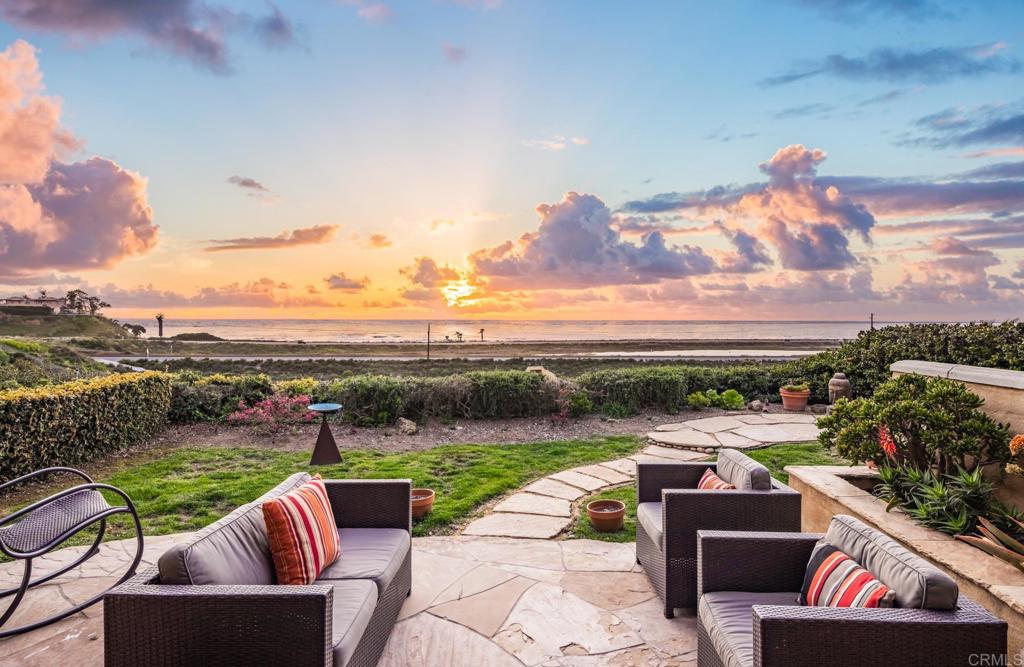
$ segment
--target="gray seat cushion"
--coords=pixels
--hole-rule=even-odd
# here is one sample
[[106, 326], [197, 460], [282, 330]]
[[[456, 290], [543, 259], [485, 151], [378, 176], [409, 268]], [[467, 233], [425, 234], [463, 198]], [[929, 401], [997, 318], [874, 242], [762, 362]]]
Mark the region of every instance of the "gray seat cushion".
[[955, 581], [922, 558], [912, 553], [888, 536], [847, 515], [835, 515], [825, 536], [819, 543], [825, 542], [839, 549], [871, 573], [896, 594], [896, 607], [941, 610], [955, 610], [958, 597], [958, 588]]
[[754, 666], [753, 647], [753, 630], [752, 609], [753, 605], [795, 606], [799, 592], [781, 592], [759, 593], [724, 591], [704, 593], [700, 598], [698, 605], [698, 616], [702, 625], [708, 633], [716, 652], [726, 667], [750, 667]]
[[187, 543], [176, 545], [163, 554], [158, 562], [161, 583], [175, 585], [195, 584], [200, 585], [264, 585], [276, 583], [276, 576], [268, 542], [262, 507], [264, 501], [281, 495], [308, 481], [310, 477], [307, 473], [296, 473], [256, 500], [238, 508], [223, 518], [201, 530]]
[[332, 638], [333, 664], [337, 667], [343, 667], [349, 662], [371, 619], [378, 597], [376, 586], [369, 580], [352, 579], [328, 582], [333, 586], [333, 621]]
[[732, 484], [739, 490], [770, 490], [772, 485], [770, 473], [767, 468], [739, 451], [731, 449], [722, 449], [717, 460], [717, 474], [724, 480]]
[[339, 530], [341, 550], [337, 560], [321, 572], [319, 579], [324, 581], [358, 579], [372, 580], [377, 586], [378, 594], [382, 595], [395, 576], [409, 551], [411, 543], [410, 535], [406, 530], [390, 528], [344, 528]]
[[637, 521], [640, 522], [646, 532], [657, 545], [662, 548], [663, 525], [662, 512], [662, 502], [644, 502], [637, 505]]

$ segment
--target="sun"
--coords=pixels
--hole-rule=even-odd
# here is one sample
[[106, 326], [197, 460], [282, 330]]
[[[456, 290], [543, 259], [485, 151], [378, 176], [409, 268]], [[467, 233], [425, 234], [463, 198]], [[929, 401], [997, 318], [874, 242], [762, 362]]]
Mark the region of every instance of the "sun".
[[466, 280], [451, 281], [445, 286], [441, 288], [441, 292], [445, 298], [449, 307], [460, 307], [470, 305], [476, 301], [469, 298], [477, 291], [477, 287], [471, 284]]

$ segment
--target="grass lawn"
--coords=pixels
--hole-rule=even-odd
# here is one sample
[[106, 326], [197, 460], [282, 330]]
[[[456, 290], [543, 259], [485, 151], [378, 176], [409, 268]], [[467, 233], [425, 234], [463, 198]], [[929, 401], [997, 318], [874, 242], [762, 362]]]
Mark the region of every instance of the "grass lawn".
[[[569, 535], [573, 538], [584, 538], [615, 542], [635, 542], [636, 500], [635, 484], [629, 485], [603, 491], [583, 499], [581, 506], [581, 513], [569, 528]], [[788, 482], [788, 476], [783, 469], [789, 465], [843, 465], [844, 461], [828, 453], [817, 442], [803, 444], [784, 444], [745, 452], [752, 458], [766, 466], [774, 477], [784, 483]], [[627, 506], [623, 529], [615, 533], [601, 533], [594, 530], [585, 512], [586, 503], [600, 499], [613, 499], [622, 501]]]
[[[641, 446], [640, 439], [628, 435], [602, 438], [512, 445], [447, 445], [423, 452], [387, 453], [369, 451], [345, 452], [341, 464], [315, 468], [325, 478], [411, 478], [414, 486], [434, 488], [438, 496], [432, 513], [414, 525], [413, 535], [441, 534], [449, 531], [486, 501], [518, 488], [538, 477], [572, 467], [624, 457], [635, 453]], [[212, 448], [181, 448], [158, 459], [125, 467], [98, 479], [123, 489], [136, 503], [146, 536], [197, 530], [265, 492], [294, 472], [308, 470], [309, 454], [258, 449]], [[130, 521], [122, 518], [112, 521], [107, 533], [112, 540], [131, 536]], [[44, 497], [55, 490], [47, 488], [35, 497]], [[87, 543], [88, 537], [82, 535], [77, 543]]]

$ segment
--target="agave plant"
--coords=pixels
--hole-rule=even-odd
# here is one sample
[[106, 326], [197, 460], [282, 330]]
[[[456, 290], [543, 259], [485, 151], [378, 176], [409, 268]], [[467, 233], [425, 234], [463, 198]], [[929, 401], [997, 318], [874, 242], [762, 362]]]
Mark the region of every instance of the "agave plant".
[[[957, 535], [956, 538], [975, 546], [990, 554], [999, 558], [1024, 571], [1024, 544], [997, 527], [993, 522], [983, 517], [979, 517], [977, 529], [981, 536], [971, 535]], [[1024, 523], [1012, 516], [1005, 517], [1020, 529], [1024, 531]]]

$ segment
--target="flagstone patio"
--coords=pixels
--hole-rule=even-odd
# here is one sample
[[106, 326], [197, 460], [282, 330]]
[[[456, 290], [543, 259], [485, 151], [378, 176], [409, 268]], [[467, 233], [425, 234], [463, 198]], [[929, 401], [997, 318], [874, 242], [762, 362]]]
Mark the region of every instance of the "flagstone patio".
[[647, 435], [650, 440], [658, 444], [709, 453], [721, 448], [751, 449], [764, 447], [772, 444], [810, 442], [817, 440], [819, 430], [816, 425], [816, 415], [804, 413], [759, 413], [743, 412], [661, 425]]

